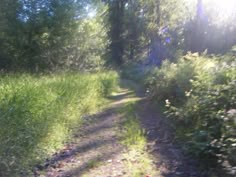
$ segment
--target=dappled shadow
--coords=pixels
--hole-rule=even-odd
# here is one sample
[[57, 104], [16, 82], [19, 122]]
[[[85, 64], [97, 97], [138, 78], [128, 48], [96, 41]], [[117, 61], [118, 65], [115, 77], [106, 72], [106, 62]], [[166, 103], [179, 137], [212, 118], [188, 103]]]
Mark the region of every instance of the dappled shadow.
[[110, 99], [114, 100], [110, 106], [106, 109], [96, 114], [83, 117], [84, 122], [84, 126], [81, 127], [74, 132], [71, 142], [66, 144], [64, 148], [56, 153], [42, 165], [37, 165], [37, 170], [46, 171], [46, 177], [52, 177], [56, 176], [60, 177], [79, 176], [87, 172], [91, 169], [100, 165], [104, 165], [111, 158], [112, 158], [118, 154], [122, 153], [123, 146], [119, 144], [119, 138], [116, 134], [117, 122], [122, 121], [118, 111], [124, 100], [126, 100], [133, 93], [126, 90], [125, 91], [110, 98]]
[[77, 155], [80, 153], [87, 153], [88, 151], [92, 151], [93, 149], [97, 149], [103, 146], [106, 146], [113, 143], [111, 142], [114, 142], [114, 139], [112, 138], [108, 138], [110, 139], [99, 139], [95, 141], [82, 144], [78, 146], [74, 146], [72, 145], [66, 149], [61, 151], [61, 152], [54, 154], [54, 157], [50, 160], [50, 164], [54, 164], [67, 159], [70, 159], [72, 156]]
[[120, 87], [124, 89], [128, 89], [133, 90], [138, 97], [145, 97], [145, 87], [141, 85], [143, 84], [141, 84], [130, 80], [124, 79], [122, 79], [120, 82]]
[[177, 145], [174, 141], [174, 130], [171, 128], [170, 123], [160, 112], [161, 112], [157, 106], [151, 104], [146, 100], [144, 100], [139, 103], [139, 117], [141, 121], [142, 127], [146, 130], [146, 134], [148, 143], [148, 150], [152, 156], [154, 160], [156, 167], [160, 170], [162, 177], [207, 177], [206, 171], [201, 171], [199, 167], [199, 163], [195, 160], [183, 153], [180, 146]]
[[107, 161], [113, 157], [118, 154], [122, 151], [122, 148], [121, 148], [110, 151], [104, 152], [99, 155], [94, 155], [89, 158], [88, 158], [86, 162], [79, 165], [74, 168], [67, 171], [59, 177], [70, 177], [74, 176], [78, 177], [80, 176], [89, 170], [93, 168], [98, 167], [101, 165], [104, 165], [104, 163], [108, 163]]

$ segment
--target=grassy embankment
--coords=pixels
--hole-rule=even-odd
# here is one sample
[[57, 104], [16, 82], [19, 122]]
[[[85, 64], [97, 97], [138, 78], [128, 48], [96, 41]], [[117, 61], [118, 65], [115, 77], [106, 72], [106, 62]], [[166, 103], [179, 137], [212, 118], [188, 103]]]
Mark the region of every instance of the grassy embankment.
[[82, 124], [83, 120], [81, 119], [82, 115], [91, 113], [95, 111], [104, 104], [106, 103], [105, 98], [117, 85], [118, 75], [114, 72], [106, 72], [94, 74], [80, 74], [76, 73], [47, 75], [43, 76], [33, 76], [25, 74], [17, 75], [2, 75], [0, 79], [0, 155], [0, 176], [16, 176], [26, 169], [30, 169], [32, 165], [40, 162], [59, 148], [62, 147], [64, 142], [68, 139], [72, 132], [73, 127], [78, 127]]

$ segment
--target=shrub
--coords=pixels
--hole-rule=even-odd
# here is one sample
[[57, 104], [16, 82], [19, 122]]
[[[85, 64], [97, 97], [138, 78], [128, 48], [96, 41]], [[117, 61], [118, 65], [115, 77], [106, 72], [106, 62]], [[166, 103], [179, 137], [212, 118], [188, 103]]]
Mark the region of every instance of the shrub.
[[191, 90], [192, 85], [191, 80], [195, 78], [199, 74], [203, 73], [208, 70], [212, 66], [214, 66], [214, 62], [208, 58], [208, 60], [203, 57], [200, 57], [195, 54], [190, 54], [179, 59], [177, 63], [172, 63], [167, 60], [163, 62], [161, 68], [156, 68], [152, 70], [146, 80], [146, 84], [148, 87], [151, 97], [163, 102], [168, 99], [174, 102], [180, 102], [184, 101], [185, 92]]
[[146, 66], [140, 64], [132, 63], [128, 63], [124, 65], [123, 64], [122, 71], [121, 73], [124, 78], [132, 80], [140, 83], [141, 84], [144, 80], [148, 72], [149, 68]]
[[236, 165], [236, 136], [235, 132], [236, 124], [236, 108], [236, 79], [235, 60], [228, 60], [225, 63], [223, 57], [215, 57], [199, 56], [190, 54], [184, 57], [175, 64], [166, 61], [161, 68], [155, 71], [156, 75], [152, 75], [150, 87], [152, 99], [157, 99], [162, 101], [166, 100], [167, 111], [166, 112], [169, 117], [173, 118], [176, 128], [176, 138], [184, 142], [184, 147], [194, 155], [202, 159], [211, 161], [211, 165], [219, 163], [222, 164], [227, 161], [228, 169]]

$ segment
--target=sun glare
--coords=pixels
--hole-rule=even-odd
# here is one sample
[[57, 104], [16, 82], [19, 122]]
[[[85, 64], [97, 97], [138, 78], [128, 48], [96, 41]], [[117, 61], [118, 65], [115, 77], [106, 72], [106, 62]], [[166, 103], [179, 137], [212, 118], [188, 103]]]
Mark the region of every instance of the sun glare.
[[203, 0], [203, 5], [209, 15], [214, 19], [216, 24], [222, 25], [233, 22], [232, 20], [236, 15], [236, 0]]
[[231, 15], [236, 13], [236, 0], [206, 0], [204, 1], [213, 7], [218, 11], [218, 13], [225, 15]]
[[211, 0], [216, 3], [216, 5], [219, 9], [220, 11], [220, 9], [226, 12], [227, 13], [232, 13], [236, 12], [236, 0]]

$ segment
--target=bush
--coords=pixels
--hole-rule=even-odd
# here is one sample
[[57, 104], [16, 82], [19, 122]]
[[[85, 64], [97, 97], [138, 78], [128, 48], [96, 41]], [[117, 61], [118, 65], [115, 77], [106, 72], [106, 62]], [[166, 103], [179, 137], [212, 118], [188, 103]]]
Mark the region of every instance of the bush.
[[81, 124], [82, 120], [80, 115], [89, 113], [96, 110], [98, 106], [100, 106], [105, 95], [106, 97], [116, 85], [116, 81], [118, 77], [116, 73], [112, 72], [105, 73], [89, 74], [80, 74], [76, 73], [47, 76], [12, 75], [8, 76], [3, 76], [0, 80], [0, 143], [0, 176], [19, 176], [20, 171], [27, 168], [32, 165], [41, 161], [63, 145], [63, 143], [71, 133], [72, 128]]
[[162, 68], [156, 68], [152, 70], [146, 80], [146, 84], [148, 87], [150, 94], [151, 97], [163, 102], [167, 99], [170, 99], [171, 101], [178, 102], [182, 102], [184, 98], [185, 92], [190, 90], [192, 86], [191, 82], [190, 81], [195, 78], [198, 74], [204, 72], [209, 69], [210, 66], [214, 65], [214, 62], [211, 60], [206, 60], [206, 59], [195, 54], [194, 55], [190, 54], [188, 55], [183, 57], [179, 59], [177, 63], [172, 63], [168, 60], [164, 61], [161, 67]]
[[140, 64], [130, 63], [128, 63], [124, 65], [123, 64], [122, 71], [121, 73], [124, 78], [128, 79], [141, 83], [143, 82], [148, 72], [149, 69], [151, 69]]
[[185, 142], [184, 147], [193, 154], [202, 159], [211, 161], [211, 165], [219, 163], [222, 164], [227, 161], [228, 169], [236, 165], [236, 135], [235, 131], [236, 125], [236, 77], [235, 60], [224, 62], [224, 57], [215, 57], [199, 56], [190, 54], [184, 57], [175, 64], [166, 61], [161, 68], [156, 70], [152, 76], [151, 81], [149, 80], [152, 99], [157, 99], [162, 101], [166, 101], [167, 110], [166, 112], [169, 117], [173, 118], [176, 128], [176, 137], [180, 140]]

